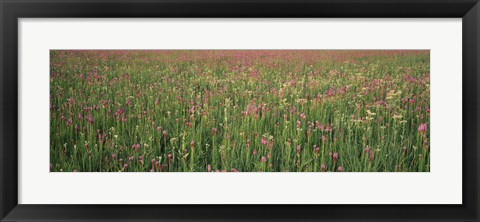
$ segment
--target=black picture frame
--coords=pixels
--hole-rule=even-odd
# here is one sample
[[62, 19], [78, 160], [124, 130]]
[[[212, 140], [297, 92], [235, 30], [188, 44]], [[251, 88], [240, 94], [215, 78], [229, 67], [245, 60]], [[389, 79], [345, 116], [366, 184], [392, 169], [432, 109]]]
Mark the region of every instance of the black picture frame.
[[[480, 214], [479, 207], [479, 135], [479, 102], [480, 8], [478, 0], [302, 0], [220, 0], [121, 0], [117, 1], [71, 0], [58, 1], [54, 0], [0, 0], [1, 30], [0, 43], [1, 47], [0, 64], [1, 69], [0, 82], [0, 179], [0, 221], [168, 221], [312, 221], [479, 221]], [[18, 18], [53, 18], [90, 18], [175, 17], [210, 17], [214, 18], [241, 17], [277, 18], [282, 17], [309, 17], [432, 18], [454, 17], [462, 18], [463, 63], [462, 68], [463, 138], [463, 204], [459, 205], [28, 205], [18, 204], [18, 74]]]

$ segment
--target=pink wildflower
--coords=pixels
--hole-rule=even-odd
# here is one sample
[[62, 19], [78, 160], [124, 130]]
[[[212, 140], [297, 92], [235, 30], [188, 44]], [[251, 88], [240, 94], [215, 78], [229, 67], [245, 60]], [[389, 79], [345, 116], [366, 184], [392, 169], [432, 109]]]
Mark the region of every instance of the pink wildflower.
[[342, 166], [339, 166], [337, 169], [338, 172], [343, 172], [343, 170]]
[[426, 132], [427, 130], [427, 124], [426, 123], [422, 123], [418, 128], [418, 132], [422, 133], [422, 134]]
[[301, 114], [300, 115], [301, 120], [302, 119], [306, 119], [306, 115], [303, 113]]
[[267, 139], [264, 137], [262, 137], [261, 142], [261, 144], [266, 145], [267, 143]]
[[194, 149], [195, 145], [195, 141], [193, 139], [190, 144], [191, 149]]

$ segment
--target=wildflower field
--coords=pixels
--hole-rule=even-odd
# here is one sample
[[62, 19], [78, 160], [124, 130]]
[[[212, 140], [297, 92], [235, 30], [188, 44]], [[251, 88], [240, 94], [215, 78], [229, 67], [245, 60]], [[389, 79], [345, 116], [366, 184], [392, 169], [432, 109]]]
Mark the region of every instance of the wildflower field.
[[418, 50], [395, 51], [391, 50], [230, 50], [100, 50], [50, 50], [50, 172], [430, 172], [429, 126], [430, 116], [430, 52]]

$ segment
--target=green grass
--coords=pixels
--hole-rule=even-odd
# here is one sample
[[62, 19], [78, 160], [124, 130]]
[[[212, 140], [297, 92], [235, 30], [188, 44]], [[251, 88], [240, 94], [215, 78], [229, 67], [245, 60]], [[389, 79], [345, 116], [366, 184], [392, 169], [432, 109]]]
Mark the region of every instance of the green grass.
[[[405, 172], [430, 171], [429, 125], [430, 113], [430, 59], [428, 51], [260, 51], [256, 50], [222, 51], [192, 51], [184, 50], [162, 51], [74, 51], [52, 50], [50, 69], [50, 159], [52, 172], [80, 171], [85, 172], [204, 172], [208, 171], [273, 172], [310, 172], [331, 171], [359, 172]], [[425, 132], [419, 128], [422, 123], [427, 125]]]

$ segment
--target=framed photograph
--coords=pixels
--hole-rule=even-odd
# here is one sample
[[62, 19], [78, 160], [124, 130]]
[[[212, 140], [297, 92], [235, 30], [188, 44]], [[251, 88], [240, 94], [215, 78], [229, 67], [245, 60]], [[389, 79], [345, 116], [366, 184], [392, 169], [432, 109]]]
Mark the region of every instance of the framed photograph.
[[87, 0], [45, 1], [1, 1], [0, 149], [1, 153], [0, 221], [212, 221], [360, 221], [371, 220], [394, 221], [479, 221], [479, 183], [478, 98], [480, 4], [475, 0], [356, 1], [330, 0], [294, 1], [288, 0], [258, 1], [165, 1], [161, 0], [133, 1], [91, 1]]

